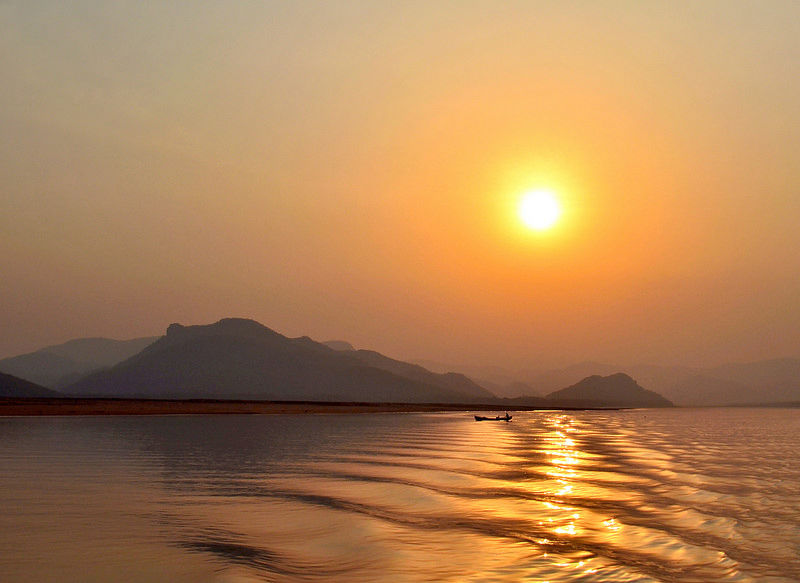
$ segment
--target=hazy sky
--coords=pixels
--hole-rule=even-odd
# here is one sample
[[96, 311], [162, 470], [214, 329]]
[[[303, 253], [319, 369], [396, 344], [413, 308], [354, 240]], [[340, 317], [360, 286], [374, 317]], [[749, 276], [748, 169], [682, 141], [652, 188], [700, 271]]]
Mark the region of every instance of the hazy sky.
[[[0, 246], [0, 357], [81, 336], [125, 338], [161, 334], [169, 323], [208, 323], [227, 316], [252, 317], [286, 335], [345, 340], [398, 357], [514, 367], [559, 365], [589, 359], [622, 363], [711, 364], [800, 354], [800, 3], [794, 1], [612, 2], [259, 2], [0, 1]], [[526, 232], [515, 213], [519, 196], [532, 186], [554, 189], [565, 211], [555, 229], [542, 233]]]

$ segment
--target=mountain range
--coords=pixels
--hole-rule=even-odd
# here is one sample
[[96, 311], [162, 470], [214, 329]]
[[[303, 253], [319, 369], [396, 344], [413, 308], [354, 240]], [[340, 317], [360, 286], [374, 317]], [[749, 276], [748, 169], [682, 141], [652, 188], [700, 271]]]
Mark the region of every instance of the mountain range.
[[208, 398], [282, 400], [397, 402], [471, 402], [495, 398], [492, 394], [462, 375], [432, 373], [419, 366], [394, 360], [373, 351], [337, 350], [307, 337], [288, 338], [252, 320], [230, 318], [208, 325], [194, 326], [170, 325], [166, 334], [135, 355], [109, 368], [95, 372], [63, 389], [72, 395], [153, 398]]
[[[78, 339], [25, 354], [0, 360], [0, 371], [39, 385], [41, 389], [56, 389], [70, 395], [172, 398], [237, 398], [279, 400], [324, 400], [426, 402], [501, 402], [547, 406], [655, 406], [662, 402], [645, 398], [647, 392], [682, 406], [796, 402], [800, 399], [800, 359], [780, 359], [707, 368], [672, 367], [647, 365], [625, 366], [586, 362], [559, 369], [512, 372], [496, 367], [444, 367], [432, 362], [411, 363], [393, 359], [372, 350], [358, 350], [345, 340], [317, 342], [307, 337], [288, 338], [252, 320], [230, 318], [206, 326], [171, 325], [164, 336], [119, 340], [100, 338]], [[616, 392], [612, 397], [602, 392], [613, 385]], [[470, 376], [448, 371], [461, 369]]]

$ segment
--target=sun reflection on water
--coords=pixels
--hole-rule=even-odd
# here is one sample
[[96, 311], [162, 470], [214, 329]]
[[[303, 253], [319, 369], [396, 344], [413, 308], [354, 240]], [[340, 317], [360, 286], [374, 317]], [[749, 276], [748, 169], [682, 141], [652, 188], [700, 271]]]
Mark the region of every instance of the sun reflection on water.
[[552, 559], [551, 565], [561, 571], [569, 571], [569, 578], [592, 577], [603, 570], [607, 563], [588, 549], [598, 545], [597, 537], [604, 539], [620, 529], [613, 516], [598, 516], [596, 512], [581, 506], [583, 497], [597, 495], [596, 489], [586, 477], [588, 472], [583, 469], [593, 454], [581, 450], [581, 428], [578, 421], [569, 415], [556, 414], [545, 417], [542, 421], [548, 430], [541, 451], [545, 464], [543, 473], [550, 479], [542, 483], [543, 489], [542, 494], [550, 500], [543, 507], [552, 514], [539, 523], [549, 531], [549, 535], [540, 538], [538, 543], [554, 552], [545, 552], [544, 556]]

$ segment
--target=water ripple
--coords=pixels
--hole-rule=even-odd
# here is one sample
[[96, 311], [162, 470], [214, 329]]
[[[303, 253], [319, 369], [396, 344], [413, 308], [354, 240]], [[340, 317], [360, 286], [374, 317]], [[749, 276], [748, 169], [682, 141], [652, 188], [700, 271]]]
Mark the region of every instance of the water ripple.
[[[272, 418], [260, 416], [83, 420], [0, 420], [0, 479], [5, 505], [0, 527], [0, 542], [7, 551], [0, 565], [3, 581], [52, 580], [55, 572], [59, 581], [101, 581], [124, 566], [129, 580], [220, 581], [568, 581], [783, 582], [800, 580], [800, 424], [789, 410], [707, 410], [517, 413], [512, 423], [475, 423], [467, 414], [440, 414]], [[115, 553], [75, 554], [76, 547], [114, 548]]]

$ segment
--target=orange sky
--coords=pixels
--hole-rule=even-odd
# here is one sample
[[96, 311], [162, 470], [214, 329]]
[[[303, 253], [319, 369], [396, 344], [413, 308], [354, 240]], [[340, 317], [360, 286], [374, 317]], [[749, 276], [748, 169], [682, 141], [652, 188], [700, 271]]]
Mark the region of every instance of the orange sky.
[[[170, 322], [206, 323], [228, 316], [252, 317], [284, 334], [343, 339], [397, 357], [513, 367], [561, 365], [588, 359], [620, 363], [711, 364], [800, 354], [800, 164], [800, 34], [800, 5], [794, 2], [622, 3], [496, 2], [317, 2], [75, 3], [11, 1], [0, 4], [0, 132], [2, 278], [0, 282], [0, 357], [83, 336], [135, 337], [162, 333]], [[533, 186], [556, 190], [565, 209], [558, 227], [542, 235], [523, 230], [514, 210], [520, 194]]]

